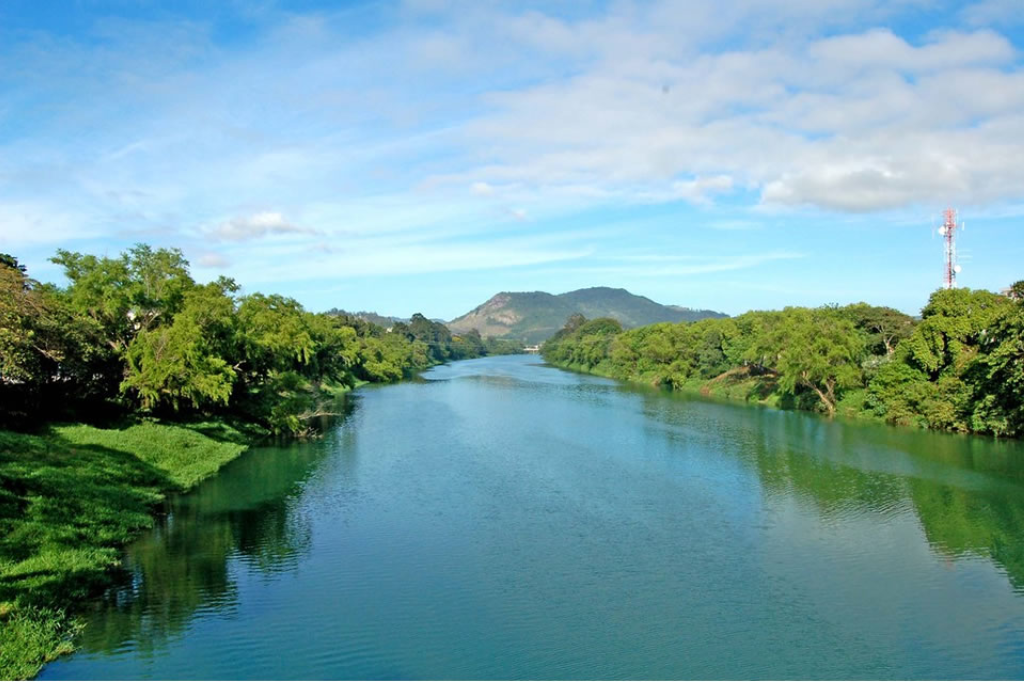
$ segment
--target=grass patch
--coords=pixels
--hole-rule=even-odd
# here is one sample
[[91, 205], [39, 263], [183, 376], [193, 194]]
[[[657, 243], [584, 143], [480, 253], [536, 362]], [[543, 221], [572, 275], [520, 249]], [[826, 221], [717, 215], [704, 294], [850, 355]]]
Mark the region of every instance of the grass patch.
[[235, 428], [223, 423], [205, 422], [183, 426], [150, 422], [145, 422], [118, 429], [101, 429], [85, 425], [57, 426], [52, 430], [59, 438], [72, 445], [101, 447], [128, 453], [162, 473], [179, 488], [187, 489], [218, 470], [245, 450], [245, 436]]
[[119, 565], [120, 548], [153, 522], [152, 512], [167, 492], [188, 489], [243, 452], [249, 435], [225, 423], [207, 422], [184, 425], [143, 422], [110, 429], [83, 425], [55, 426], [39, 436], [0, 430], [0, 679], [21, 679], [33, 676], [46, 663], [72, 649], [71, 639], [80, 625], [68, 609], [107, 585], [111, 570]]
[[63, 610], [25, 607], [19, 610], [9, 612], [0, 623], [0, 678], [9, 680], [28, 679], [34, 676], [43, 665], [74, 651], [73, 639], [81, 627], [79, 622], [66, 616]]

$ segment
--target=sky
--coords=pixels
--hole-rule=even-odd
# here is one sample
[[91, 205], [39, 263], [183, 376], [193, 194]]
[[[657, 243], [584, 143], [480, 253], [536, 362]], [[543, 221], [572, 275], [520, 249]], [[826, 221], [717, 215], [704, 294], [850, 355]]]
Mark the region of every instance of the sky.
[[227, 274], [249, 292], [284, 293], [314, 311], [334, 308], [452, 319], [501, 291], [564, 291], [590, 286], [622, 287], [660, 302], [728, 312], [863, 301], [917, 313], [943, 279], [942, 243], [936, 232], [944, 207], [955, 206], [966, 228], [959, 235], [962, 286], [998, 290], [1024, 277], [1024, 16], [1017, 0], [689, 0], [677, 2], [514, 2], [419, 0], [400, 2], [65, 0], [0, 0], [0, 251], [18, 256], [37, 280], [62, 282], [60, 269], [48, 260], [58, 248], [114, 256], [137, 242], [182, 249], [200, 282]]

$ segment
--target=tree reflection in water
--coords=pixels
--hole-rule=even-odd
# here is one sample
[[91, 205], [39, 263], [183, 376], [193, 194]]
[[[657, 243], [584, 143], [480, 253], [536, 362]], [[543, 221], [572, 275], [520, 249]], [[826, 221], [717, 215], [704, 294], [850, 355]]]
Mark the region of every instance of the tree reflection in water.
[[[295, 509], [303, 488], [335, 447], [354, 437], [354, 431], [336, 427], [355, 409], [356, 399], [350, 398], [341, 402], [343, 416], [321, 423], [324, 440], [254, 448], [190, 494], [170, 498], [156, 527], [127, 548], [122, 571], [117, 582], [95, 606], [80, 642], [85, 650], [111, 653], [130, 644], [145, 656], [153, 653], [184, 630], [199, 610], [230, 613], [236, 604], [237, 592], [232, 566], [237, 562], [268, 576], [292, 570], [311, 545], [310, 521]], [[348, 454], [356, 451], [354, 447], [343, 447]]]
[[[644, 396], [645, 414], [674, 428], [667, 437], [679, 439], [681, 447], [695, 439], [712, 439], [724, 455], [753, 464], [766, 496], [795, 496], [814, 507], [822, 519], [864, 510], [887, 516], [909, 508], [915, 514], [933, 551], [949, 560], [972, 556], [988, 558], [1003, 569], [1015, 590], [1024, 591], [1024, 448], [1019, 441], [999, 441], [985, 437], [961, 436], [863, 423], [824, 420], [811, 416], [757, 407], [715, 404], [715, 409], [702, 409], [710, 403], [655, 391], [627, 388]], [[742, 419], [731, 413], [743, 409]], [[679, 410], [679, 402], [691, 404]]]

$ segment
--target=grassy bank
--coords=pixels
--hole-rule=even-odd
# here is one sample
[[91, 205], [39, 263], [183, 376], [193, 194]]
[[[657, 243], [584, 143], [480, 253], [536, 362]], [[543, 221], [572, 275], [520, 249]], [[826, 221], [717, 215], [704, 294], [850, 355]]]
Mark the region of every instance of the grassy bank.
[[81, 625], [74, 614], [74, 606], [104, 587], [118, 563], [122, 545], [153, 524], [153, 510], [167, 493], [188, 489], [242, 453], [251, 436], [223, 423], [209, 422], [188, 425], [142, 422], [118, 428], [99, 428], [83, 425], [54, 426], [37, 436], [0, 430], [0, 679], [32, 678], [44, 664], [73, 649], [72, 638]]

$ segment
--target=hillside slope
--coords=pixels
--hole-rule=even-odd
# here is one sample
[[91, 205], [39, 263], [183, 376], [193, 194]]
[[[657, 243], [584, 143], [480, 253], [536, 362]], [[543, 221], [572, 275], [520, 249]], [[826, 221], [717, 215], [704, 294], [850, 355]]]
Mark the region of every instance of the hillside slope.
[[645, 297], [632, 294], [626, 290], [606, 287], [594, 287], [555, 295], [544, 292], [501, 292], [466, 314], [448, 323], [449, 328], [456, 333], [477, 329], [482, 336], [520, 340], [527, 344], [537, 344], [547, 339], [563, 326], [570, 315], [580, 313], [589, 318], [612, 317], [628, 328], [663, 322], [691, 321], [711, 317], [725, 317], [723, 313], [707, 310], [693, 310], [676, 306], [665, 306]]

